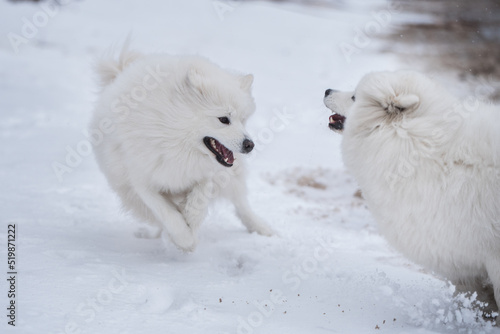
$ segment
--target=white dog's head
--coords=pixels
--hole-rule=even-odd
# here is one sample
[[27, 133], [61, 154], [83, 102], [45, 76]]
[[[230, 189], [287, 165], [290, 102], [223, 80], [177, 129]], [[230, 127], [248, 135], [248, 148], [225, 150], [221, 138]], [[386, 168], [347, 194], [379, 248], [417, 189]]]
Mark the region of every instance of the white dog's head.
[[329, 128], [334, 131], [338, 133], [342, 133], [344, 128], [344, 123], [346, 119], [346, 115], [348, 110], [353, 103], [355, 99], [354, 92], [343, 92], [331, 89], [326, 89], [324, 99], [324, 104], [331, 110], [333, 114], [329, 118]]
[[217, 162], [226, 167], [231, 167], [239, 154], [246, 154], [253, 150], [254, 144], [246, 132], [245, 125], [248, 118], [255, 110], [255, 103], [250, 91], [253, 81], [253, 75], [240, 75], [228, 72], [203, 59], [197, 59], [190, 66], [184, 79], [183, 88], [186, 92], [180, 95], [183, 99], [182, 104], [191, 110], [192, 117], [188, 126], [193, 138], [196, 142], [192, 144], [201, 150], [201, 153], [213, 156]]
[[[324, 104], [334, 113], [330, 117], [329, 127], [333, 130], [341, 133], [345, 126], [349, 121], [349, 115], [354, 112], [357, 120], [368, 127], [374, 127], [405, 117], [415, 116], [415, 111], [420, 108], [422, 102], [420, 98], [426, 91], [438, 89], [436, 84], [422, 74], [409, 71], [400, 71], [396, 72], [377, 72], [368, 74], [362, 78], [354, 92], [340, 92], [329, 89], [325, 92]], [[433, 103], [436, 101], [426, 101], [426, 106]], [[433, 96], [440, 95], [430, 94]]]

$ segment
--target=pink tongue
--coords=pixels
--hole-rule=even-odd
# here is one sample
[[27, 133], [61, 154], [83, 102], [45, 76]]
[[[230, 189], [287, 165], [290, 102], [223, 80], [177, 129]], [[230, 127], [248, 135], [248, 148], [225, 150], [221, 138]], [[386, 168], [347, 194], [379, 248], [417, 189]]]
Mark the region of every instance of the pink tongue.
[[[222, 152], [223, 157], [227, 164], [233, 164], [234, 160], [233, 154], [232, 151], [228, 150], [226, 147], [221, 144], [219, 146], [219, 152]], [[226, 160], [227, 158], [227, 162]]]
[[337, 114], [332, 114], [329, 118], [330, 123], [339, 122], [337, 121], [343, 122], [345, 121], [345, 117], [341, 115]]
[[228, 158], [227, 163], [232, 164], [233, 164], [234, 160], [233, 154], [230, 150], [229, 152], [224, 154], [225, 158], [227, 157]]

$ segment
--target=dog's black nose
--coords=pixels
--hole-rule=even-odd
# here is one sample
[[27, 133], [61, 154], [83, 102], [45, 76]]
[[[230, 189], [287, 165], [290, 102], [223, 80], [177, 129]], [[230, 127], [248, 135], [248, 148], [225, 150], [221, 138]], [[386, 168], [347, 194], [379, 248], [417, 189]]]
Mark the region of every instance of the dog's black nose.
[[326, 97], [332, 93], [338, 92], [338, 90], [334, 89], [327, 88], [329, 89], [325, 90], [325, 97]]
[[241, 152], [244, 153], [248, 153], [252, 151], [255, 145], [254, 142], [249, 139], [245, 139], [242, 144], [242, 148]]
[[327, 89], [325, 92], [325, 97], [326, 97], [332, 93], [337, 91], [332, 89]]

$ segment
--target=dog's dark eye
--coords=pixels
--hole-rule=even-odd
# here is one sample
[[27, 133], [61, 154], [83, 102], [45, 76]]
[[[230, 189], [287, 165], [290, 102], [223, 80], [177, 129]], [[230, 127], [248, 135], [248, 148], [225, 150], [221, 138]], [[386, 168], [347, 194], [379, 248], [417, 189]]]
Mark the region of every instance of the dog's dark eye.
[[351, 98], [353, 102], [355, 101], [355, 97], [354, 94]]
[[230, 121], [228, 117], [220, 117], [218, 118], [221, 123], [226, 124], [230, 124]]

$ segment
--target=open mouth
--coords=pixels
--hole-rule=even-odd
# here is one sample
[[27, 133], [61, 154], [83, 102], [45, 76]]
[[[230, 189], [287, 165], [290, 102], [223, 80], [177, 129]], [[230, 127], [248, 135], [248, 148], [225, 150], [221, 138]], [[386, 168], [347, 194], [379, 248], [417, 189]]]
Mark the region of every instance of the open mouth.
[[329, 128], [335, 131], [339, 131], [343, 130], [346, 117], [343, 116], [339, 114], [333, 113], [329, 118]]
[[233, 152], [227, 148], [217, 140], [211, 137], [204, 137], [203, 142], [211, 152], [215, 154], [216, 160], [221, 164], [226, 167], [231, 167], [234, 162]]

